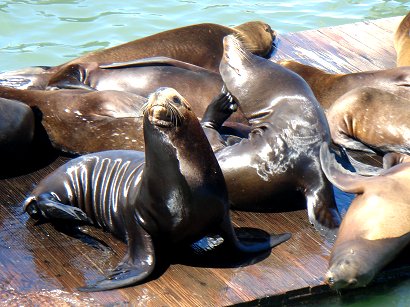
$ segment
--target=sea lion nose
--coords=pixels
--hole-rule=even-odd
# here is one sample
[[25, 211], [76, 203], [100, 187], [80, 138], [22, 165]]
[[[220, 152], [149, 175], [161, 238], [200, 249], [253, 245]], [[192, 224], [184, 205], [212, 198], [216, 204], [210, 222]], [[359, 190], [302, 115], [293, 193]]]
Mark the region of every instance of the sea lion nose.
[[325, 283], [329, 285], [330, 286], [334, 285], [335, 281], [334, 277], [332, 273], [328, 272], [326, 275]]
[[166, 109], [161, 105], [155, 105], [150, 108], [150, 115], [155, 118], [160, 118], [166, 115]]

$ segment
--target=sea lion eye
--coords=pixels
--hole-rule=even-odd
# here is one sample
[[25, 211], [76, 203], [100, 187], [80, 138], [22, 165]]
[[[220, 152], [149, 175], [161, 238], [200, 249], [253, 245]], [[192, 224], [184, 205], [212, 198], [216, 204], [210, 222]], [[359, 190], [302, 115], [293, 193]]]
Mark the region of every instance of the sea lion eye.
[[177, 104], [181, 104], [181, 101], [179, 97], [175, 96], [173, 98], [173, 102]]

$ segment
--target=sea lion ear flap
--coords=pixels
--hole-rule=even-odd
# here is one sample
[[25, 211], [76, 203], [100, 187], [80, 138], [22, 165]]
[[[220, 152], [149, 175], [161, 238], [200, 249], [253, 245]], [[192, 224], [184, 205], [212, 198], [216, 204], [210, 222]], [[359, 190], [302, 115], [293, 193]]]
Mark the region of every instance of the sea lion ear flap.
[[364, 190], [362, 182], [370, 179], [352, 172], [342, 167], [337, 161], [335, 157], [335, 154], [330, 152], [328, 143], [322, 142], [320, 150], [320, 161], [322, 169], [326, 176], [329, 181], [338, 188], [343, 191], [346, 192], [358, 194], [363, 193]]

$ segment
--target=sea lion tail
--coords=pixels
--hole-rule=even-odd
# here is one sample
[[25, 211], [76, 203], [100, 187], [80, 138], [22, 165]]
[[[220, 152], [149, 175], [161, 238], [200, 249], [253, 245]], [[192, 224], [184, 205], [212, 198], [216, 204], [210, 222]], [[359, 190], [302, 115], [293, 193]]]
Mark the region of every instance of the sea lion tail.
[[358, 194], [363, 193], [364, 189], [362, 181], [367, 179], [366, 177], [359, 175], [348, 170], [344, 168], [336, 161], [335, 154], [330, 152], [327, 142], [323, 142], [320, 149], [320, 160], [323, 171], [330, 182], [342, 191], [352, 193]]

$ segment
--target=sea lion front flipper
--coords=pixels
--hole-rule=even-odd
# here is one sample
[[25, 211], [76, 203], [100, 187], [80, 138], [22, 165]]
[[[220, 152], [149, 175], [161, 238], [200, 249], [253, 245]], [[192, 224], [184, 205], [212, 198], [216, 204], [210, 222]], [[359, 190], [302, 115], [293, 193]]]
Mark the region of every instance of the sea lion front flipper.
[[201, 125], [211, 127], [217, 130], [219, 130], [223, 124], [231, 115], [231, 114], [237, 110], [237, 105], [233, 99], [233, 98], [229, 92], [225, 92], [222, 90], [220, 94], [217, 95], [207, 107], [205, 112], [201, 121]]
[[75, 222], [82, 222], [91, 223], [85, 212], [78, 208], [68, 205], [63, 204], [50, 193], [44, 193], [35, 198], [30, 198], [25, 201], [23, 209], [34, 219], [44, 219], [51, 220], [58, 219], [67, 220]]
[[[95, 281], [91, 284], [78, 288], [79, 291], [87, 292], [102, 291], [115, 289], [136, 284], [149, 276], [155, 268], [155, 254], [153, 242], [151, 236], [146, 232], [144, 228], [139, 225], [135, 220], [132, 225], [128, 222], [127, 231], [127, 252], [122, 261], [118, 265], [118, 266], [107, 274], [105, 279]], [[133, 219], [126, 219], [130, 221]]]
[[229, 214], [226, 214], [225, 218], [220, 227], [221, 235], [224, 240], [223, 245], [234, 250], [246, 253], [256, 253], [266, 251], [286, 241], [291, 238], [291, 233], [286, 233], [275, 235], [276, 234], [267, 235], [266, 238], [256, 237], [248, 237], [240, 241], [231, 223], [230, 219]]
[[163, 56], [157, 56], [155, 57], [150, 57], [132, 60], [133, 61], [119, 62], [115, 62], [107, 64], [103, 64], [99, 65], [99, 68], [106, 69], [111, 69], [122, 68], [142, 66], [151, 65], [168, 65], [190, 70], [196, 72], [210, 71], [202, 67], [196, 65], [181, 61], [171, 58]]

